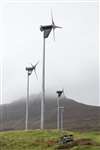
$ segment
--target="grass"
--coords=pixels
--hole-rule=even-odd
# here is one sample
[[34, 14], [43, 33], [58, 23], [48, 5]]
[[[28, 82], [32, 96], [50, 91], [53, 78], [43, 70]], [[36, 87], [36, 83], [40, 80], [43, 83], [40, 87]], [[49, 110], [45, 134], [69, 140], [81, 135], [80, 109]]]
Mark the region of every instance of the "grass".
[[[100, 143], [100, 132], [69, 132], [65, 131], [62, 133], [56, 130], [46, 130], [42, 131], [38, 130], [32, 130], [28, 131], [16, 131], [0, 132], [0, 150], [54, 150], [56, 146], [57, 141], [62, 134], [73, 134], [75, 139], [81, 139], [85, 138], [93, 140], [95, 142], [96, 142]], [[75, 146], [72, 148], [67, 149], [70, 150], [100, 150], [100, 146], [98, 146], [92, 145], [94, 146], [88, 145], [77, 145], [79, 146]]]

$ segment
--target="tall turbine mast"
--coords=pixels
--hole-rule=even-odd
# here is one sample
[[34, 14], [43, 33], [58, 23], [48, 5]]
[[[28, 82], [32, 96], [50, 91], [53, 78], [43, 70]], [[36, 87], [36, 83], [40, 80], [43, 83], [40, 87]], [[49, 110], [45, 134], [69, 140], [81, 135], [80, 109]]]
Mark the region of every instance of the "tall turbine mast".
[[[54, 33], [55, 29], [58, 28], [62, 28], [60, 27], [55, 25], [53, 18], [53, 15], [51, 15], [52, 19], [52, 24], [50, 25], [41, 26], [43, 25], [40, 26], [40, 31], [43, 32], [43, 66], [42, 70], [43, 68], [42, 73], [42, 93], [41, 108], [41, 124], [40, 127], [42, 131], [44, 128], [44, 113], [45, 107], [44, 109], [45, 101], [45, 39], [48, 38], [51, 31], [52, 29], [53, 31], [53, 33]], [[52, 35], [56, 35], [54, 34]]]
[[60, 99], [60, 98], [63, 92], [64, 94], [64, 91], [62, 90], [58, 90], [57, 92], [56, 90], [57, 96], [57, 128], [59, 131], [60, 127], [60, 101], [59, 103]]
[[37, 63], [33, 66], [31, 63], [31, 67], [27, 67], [25, 68], [27, 72], [27, 94], [26, 105], [26, 109], [25, 122], [25, 129], [27, 132], [28, 128], [29, 114], [29, 78], [33, 71], [34, 70], [36, 77], [37, 79], [36, 68], [36, 67], [38, 63]]

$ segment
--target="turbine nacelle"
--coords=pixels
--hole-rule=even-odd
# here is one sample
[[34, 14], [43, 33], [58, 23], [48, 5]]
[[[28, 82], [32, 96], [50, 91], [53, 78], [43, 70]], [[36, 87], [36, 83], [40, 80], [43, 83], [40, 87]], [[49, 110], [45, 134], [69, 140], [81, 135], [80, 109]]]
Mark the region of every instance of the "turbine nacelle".
[[42, 26], [41, 24], [40, 29], [41, 32], [47, 30], [52, 30], [52, 25], [46, 25]]
[[58, 97], [62, 97], [61, 96], [64, 92], [64, 90], [59, 90], [55, 92], [58, 94]]
[[53, 25], [43, 25], [45, 26], [41, 25], [40, 28], [40, 30], [41, 32], [46, 30], [50, 30], [58, 28], [63, 28], [58, 26], [51, 24]]
[[31, 75], [33, 71], [33, 69], [36, 76], [37, 80], [38, 79], [36, 71], [36, 66], [37, 66], [39, 62], [38, 62], [34, 65], [31, 64], [31, 67], [26, 67], [26, 71], [28, 71], [28, 75]]
[[58, 28], [63, 28], [59, 26], [56, 26], [54, 22], [52, 13], [51, 12], [52, 24], [50, 25], [46, 25], [42, 26], [41, 24], [40, 29], [40, 31], [43, 32], [44, 30], [44, 38], [48, 38], [48, 37], [50, 33], [52, 29], [53, 31], [53, 37], [55, 41], [55, 29]]

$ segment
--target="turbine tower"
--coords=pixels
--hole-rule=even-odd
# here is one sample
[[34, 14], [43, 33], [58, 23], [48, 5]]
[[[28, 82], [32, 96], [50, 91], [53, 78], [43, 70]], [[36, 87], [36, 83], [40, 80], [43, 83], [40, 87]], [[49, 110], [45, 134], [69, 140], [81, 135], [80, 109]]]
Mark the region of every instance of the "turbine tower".
[[60, 27], [55, 25], [53, 18], [52, 12], [51, 14], [52, 20], [52, 24], [50, 25], [41, 26], [43, 25], [40, 26], [40, 31], [43, 32], [43, 63], [42, 78], [42, 93], [41, 108], [41, 123], [40, 127], [42, 131], [44, 128], [44, 111], [45, 107], [44, 109], [45, 101], [45, 39], [49, 37], [50, 32], [53, 30], [53, 36], [55, 40], [55, 32], [54, 32], [56, 28], [62, 28]]
[[26, 105], [26, 109], [25, 122], [25, 130], [27, 131], [28, 130], [28, 126], [29, 114], [29, 77], [32, 73], [34, 69], [34, 72], [36, 76], [37, 79], [36, 68], [36, 67], [38, 63], [37, 63], [33, 66], [31, 63], [31, 67], [27, 67], [25, 68], [27, 72], [27, 94]]
[[62, 95], [63, 92], [64, 94], [64, 90], [58, 90], [57, 92], [56, 90], [57, 96], [57, 128], [59, 131], [60, 125], [60, 103], [59, 103], [61, 95]]

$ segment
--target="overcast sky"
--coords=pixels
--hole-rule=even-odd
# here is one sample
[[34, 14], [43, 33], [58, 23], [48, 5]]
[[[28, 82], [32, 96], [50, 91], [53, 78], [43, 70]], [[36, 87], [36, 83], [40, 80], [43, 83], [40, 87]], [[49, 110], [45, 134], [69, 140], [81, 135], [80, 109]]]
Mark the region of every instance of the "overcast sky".
[[2, 9], [3, 17], [3, 31], [2, 35], [4, 43], [3, 44], [3, 49], [1, 50], [3, 69], [3, 86], [2, 95], [4, 103], [13, 101], [26, 96], [26, 81], [27, 75], [25, 69], [26, 65], [27, 67], [31, 63], [35, 64], [39, 60], [39, 64], [37, 67], [38, 81], [33, 73], [30, 78], [30, 94], [34, 94], [41, 93], [42, 66], [42, 49], [43, 43], [42, 34], [40, 31], [40, 25], [46, 25], [51, 24], [51, 18], [50, 11], [52, 8], [55, 24], [64, 27], [61, 29], [57, 29], [55, 33], [56, 35], [56, 39], [54, 42], [52, 31], [48, 39], [46, 39], [46, 92], [56, 94], [56, 90], [64, 88], [66, 96], [74, 99], [80, 102], [93, 105], [99, 105], [99, 77], [98, 60], [97, 33], [97, 2], [90, 2], [52, 3], [34, 3], [30, 1], [26, 3], [24, 0], [21, 2], [12, 2], [10, 1], [5, 3], [5, 7]]

